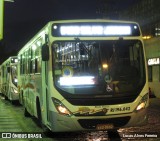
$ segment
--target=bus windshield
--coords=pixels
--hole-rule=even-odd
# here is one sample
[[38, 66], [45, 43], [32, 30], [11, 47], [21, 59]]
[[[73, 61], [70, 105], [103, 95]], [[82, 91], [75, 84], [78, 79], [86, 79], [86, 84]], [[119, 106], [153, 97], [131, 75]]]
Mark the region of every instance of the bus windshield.
[[144, 60], [143, 49], [141, 41], [137, 40], [125, 40], [121, 39], [119, 40], [85, 41], [76, 40], [78, 41], [58, 41], [54, 42], [52, 46], [53, 54], [53, 71], [54, 83], [57, 90], [69, 95], [92, 95], [96, 94], [105, 95], [124, 94], [123, 95], [134, 92], [136, 95], [142, 89], [145, 83], [145, 69]]

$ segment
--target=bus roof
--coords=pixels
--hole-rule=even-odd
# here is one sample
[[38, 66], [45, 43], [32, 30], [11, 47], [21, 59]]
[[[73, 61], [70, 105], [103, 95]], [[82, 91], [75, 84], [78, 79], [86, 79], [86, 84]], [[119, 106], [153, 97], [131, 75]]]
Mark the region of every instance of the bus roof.
[[137, 22], [131, 21], [127, 21], [123, 20], [125, 21], [121, 20], [116, 20], [102, 19], [76, 19], [72, 20], [63, 20], [51, 21], [48, 23], [68, 23], [81, 22], [109, 22], [122, 23], [132, 23], [139, 24]]
[[18, 53], [18, 55], [21, 51], [22, 53], [22, 50], [26, 50], [27, 47], [34, 43], [37, 39], [38, 38], [42, 35], [41, 34], [47, 33], [49, 32], [47, 28], [47, 27], [51, 27], [52, 25], [58, 23], [56, 24], [61, 24], [65, 23], [63, 24], [72, 23], [115, 23], [115, 24], [117, 23], [122, 24], [120, 23], [125, 24], [136, 24], [139, 28], [139, 24], [137, 22], [129, 21], [114, 20], [102, 19], [76, 19], [72, 20], [65, 20], [49, 21], [39, 32], [24, 45]]

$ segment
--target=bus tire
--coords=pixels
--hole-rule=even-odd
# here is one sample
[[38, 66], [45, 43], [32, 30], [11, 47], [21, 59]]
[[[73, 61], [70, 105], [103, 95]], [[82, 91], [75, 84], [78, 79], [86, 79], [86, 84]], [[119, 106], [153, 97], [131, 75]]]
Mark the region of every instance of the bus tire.
[[26, 107], [25, 106], [24, 104], [24, 116], [27, 117], [31, 117], [30, 113], [28, 112]]
[[20, 105], [22, 105], [21, 100], [21, 96], [20, 95], [22, 94], [19, 94], [19, 101]]
[[16, 104], [16, 101], [15, 100], [11, 100], [11, 104], [14, 105]]
[[29, 112], [28, 112], [26, 108], [24, 108], [24, 116], [26, 117], [30, 117], [31, 116]]
[[8, 100], [8, 97], [6, 96], [4, 96], [5, 100]]
[[38, 97], [36, 101], [37, 112], [37, 116], [39, 123], [40, 123], [42, 119], [40, 107], [40, 103]]
[[50, 130], [43, 124], [42, 119], [42, 113], [41, 112], [39, 99], [37, 97], [37, 103], [36, 101], [37, 109], [37, 115], [38, 121], [40, 125], [40, 126], [42, 129], [44, 133], [45, 134], [49, 134], [50, 132]]
[[24, 104], [23, 93], [23, 91], [21, 91], [21, 93], [19, 95], [19, 102], [22, 106]]

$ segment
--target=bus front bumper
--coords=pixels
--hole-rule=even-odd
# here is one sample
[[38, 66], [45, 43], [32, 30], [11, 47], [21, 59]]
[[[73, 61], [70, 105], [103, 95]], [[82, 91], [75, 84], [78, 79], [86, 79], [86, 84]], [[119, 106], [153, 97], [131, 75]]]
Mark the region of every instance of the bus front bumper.
[[[148, 123], [148, 119], [147, 108], [138, 111], [126, 114], [117, 115], [99, 116], [79, 116], [81, 117], [76, 116], [72, 116], [68, 117], [68, 116], [61, 115], [52, 111], [50, 111], [50, 118], [49, 118], [51, 125], [50, 123], [50, 127], [51, 131], [56, 132], [67, 132], [65, 131], [71, 132], [76, 131], [93, 130], [97, 130], [97, 125], [104, 125], [107, 127], [108, 124], [109, 126], [110, 127], [108, 129], [106, 128], [107, 129], [99, 128], [103, 130], [115, 129], [130, 127], [136, 127], [145, 125]], [[114, 125], [112, 126], [110, 126], [110, 125]]]

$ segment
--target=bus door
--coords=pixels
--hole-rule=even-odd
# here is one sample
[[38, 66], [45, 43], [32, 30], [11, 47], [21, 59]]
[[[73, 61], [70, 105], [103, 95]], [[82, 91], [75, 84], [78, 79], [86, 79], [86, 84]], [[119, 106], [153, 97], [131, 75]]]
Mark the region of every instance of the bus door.
[[41, 105], [43, 109], [44, 107], [44, 115], [41, 115], [45, 117], [43, 119], [47, 120], [45, 122], [49, 121], [48, 120], [49, 114], [48, 116], [49, 112], [48, 113], [49, 109], [49, 103], [48, 88], [48, 62], [44, 61], [46, 62], [42, 61], [43, 62], [42, 65], [42, 94], [41, 103], [42, 101]]
[[23, 64], [25, 69], [23, 69], [23, 73], [24, 75], [23, 79], [25, 88], [24, 93], [24, 94], [26, 98], [25, 103], [28, 108], [27, 107], [28, 111], [32, 111], [31, 108], [32, 110], [31, 103], [31, 99], [29, 95], [30, 93], [30, 89], [32, 85], [31, 84], [32, 71], [31, 67], [32, 69], [32, 63], [28, 61], [30, 60], [27, 58], [31, 56], [30, 48], [29, 50], [26, 50], [24, 54], [23, 60]]
[[[43, 99], [42, 97], [43, 101], [44, 115], [45, 118], [42, 119], [45, 119], [45, 122], [49, 121], [49, 97], [48, 93], [49, 95], [48, 90], [48, 75], [49, 77], [48, 72], [48, 65], [49, 61], [48, 63], [49, 57], [49, 49], [48, 44], [47, 46], [46, 44], [42, 46], [42, 91]], [[46, 57], [47, 56], [46, 58], [43, 57], [45, 53]]]

